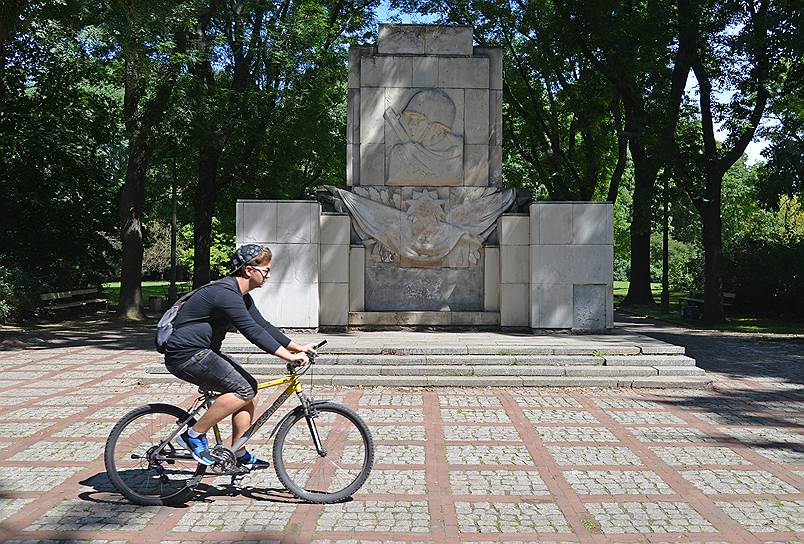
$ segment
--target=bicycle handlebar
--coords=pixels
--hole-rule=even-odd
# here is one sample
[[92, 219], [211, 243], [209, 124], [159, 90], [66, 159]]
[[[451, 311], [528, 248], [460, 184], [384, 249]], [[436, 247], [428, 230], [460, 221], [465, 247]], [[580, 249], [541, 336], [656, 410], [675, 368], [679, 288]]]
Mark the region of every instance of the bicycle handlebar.
[[[315, 364], [316, 353], [312, 351], [306, 352], [308, 359], [310, 365]], [[293, 363], [287, 363], [286, 368], [289, 373], [293, 373], [300, 365]], [[328, 343], [327, 340], [323, 340], [316, 345], [315, 345], [313, 349], [316, 350]]]

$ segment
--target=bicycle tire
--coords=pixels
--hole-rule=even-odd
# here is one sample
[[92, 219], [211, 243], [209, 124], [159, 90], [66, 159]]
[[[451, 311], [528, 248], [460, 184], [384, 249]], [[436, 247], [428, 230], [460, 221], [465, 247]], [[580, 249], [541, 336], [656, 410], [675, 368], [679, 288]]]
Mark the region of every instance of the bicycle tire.
[[[374, 447], [372, 435], [367, 425], [357, 413], [345, 406], [330, 401], [314, 405], [320, 415], [330, 413], [342, 416], [358, 431], [357, 452], [362, 444], [363, 450], [363, 459], [358, 472], [348, 485], [331, 491], [323, 491], [319, 489], [308, 489], [304, 486], [312, 487], [309, 482], [314, 479], [312, 469], [308, 475], [307, 485], [296, 481], [304, 473], [303, 469], [293, 474], [289, 471], [296, 470], [288, 466], [284, 454], [292, 445], [286, 443], [287, 436], [299, 421], [305, 421], [306, 439], [308, 443], [304, 446], [313, 458], [318, 455], [312, 443], [312, 438], [307, 427], [303, 410], [299, 409], [283, 422], [278, 430], [273, 447], [273, 459], [275, 471], [280, 482], [297, 498], [313, 503], [322, 504], [338, 502], [352, 496], [365, 482], [371, 472], [374, 456]], [[351, 435], [351, 430], [341, 433], [341, 437], [345, 437], [343, 450], [345, 451], [348, 439]], [[327, 429], [327, 437], [322, 437], [322, 443], [328, 441], [330, 429]], [[325, 463], [326, 457], [319, 457], [316, 462]], [[334, 461], [330, 463], [338, 468]]]
[[[175, 406], [164, 404], [149, 404], [130, 411], [114, 426], [107, 440], [104, 452], [104, 461], [108, 477], [115, 488], [126, 498], [133, 503], [146, 506], [175, 505], [184, 503], [193, 495], [195, 484], [206, 471], [206, 466], [195, 462], [192, 458], [180, 461], [181, 475], [174, 469], [176, 480], [169, 479], [149, 462], [147, 468], [143, 466], [147, 459], [146, 453], [152, 447], [156, 446], [174, 430], [171, 426], [187, 419], [189, 415], [186, 411]], [[138, 432], [137, 421], [145, 427], [145, 420], [154, 415], [153, 419], [159, 427], [144, 431], [131, 442], [143, 441], [135, 446], [138, 452], [145, 447], [145, 451], [139, 453], [119, 451], [128, 448], [120, 444], [120, 440], [128, 428], [131, 436]], [[115, 455], [119, 452], [130, 457], [133, 466], [126, 468], [121, 465]], [[139, 481], [153, 485], [155, 493], [147, 493], [133, 484]], [[178, 461], [174, 460], [164, 465], [176, 465]], [[196, 421], [192, 419], [187, 424], [192, 426]], [[176, 438], [169, 444], [172, 449]], [[159, 482], [153, 477], [159, 474]], [[121, 456], [120, 460], [129, 459]], [[172, 483], [169, 486], [165, 479]]]

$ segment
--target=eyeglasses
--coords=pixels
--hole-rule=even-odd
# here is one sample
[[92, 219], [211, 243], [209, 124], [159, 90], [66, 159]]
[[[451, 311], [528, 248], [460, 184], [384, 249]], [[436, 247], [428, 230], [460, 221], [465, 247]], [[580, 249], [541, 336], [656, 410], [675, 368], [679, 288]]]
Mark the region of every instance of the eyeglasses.
[[261, 272], [264, 278], [266, 278], [270, 273], [271, 269], [270, 267], [266, 267], [262, 268], [263, 267], [252, 266], [252, 268], [257, 270]]

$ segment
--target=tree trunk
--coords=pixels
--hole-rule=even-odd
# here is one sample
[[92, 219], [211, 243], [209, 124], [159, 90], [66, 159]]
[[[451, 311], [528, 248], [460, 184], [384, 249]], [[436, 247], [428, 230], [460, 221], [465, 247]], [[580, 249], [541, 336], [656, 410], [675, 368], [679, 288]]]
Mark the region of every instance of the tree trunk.
[[650, 244], [653, 194], [658, 168], [649, 162], [641, 137], [644, 132], [644, 125], [640, 124], [631, 108], [625, 106], [627, 130], [636, 135], [629, 138], [629, 141], [634, 168], [635, 185], [633, 199], [632, 220], [630, 228], [630, 280], [628, 292], [623, 302], [624, 305], [654, 305], [655, 303], [651, 290], [650, 265]]
[[217, 193], [217, 175], [220, 151], [216, 146], [203, 139], [199, 149], [199, 157], [198, 184], [195, 196], [194, 229], [194, 259], [193, 288], [197, 288], [208, 283], [211, 279], [210, 261], [212, 230], [212, 221]]
[[143, 249], [142, 227], [141, 222], [145, 196], [145, 184], [150, 152], [145, 142], [135, 137], [130, 143], [126, 175], [120, 198], [120, 214], [122, 253], [121, 284], [119, 307], [117, 311], [118, 315], [126, 319], [137, 320], [143, 319], [141, 288]]
[[721, 201], [722, 174], [707, 172], [707, 199], [701, 204], [701, 215], [703, 231], [704, 259], [704, 274], [705, 278], [703, 319], [706, 324], [714, 324], [723, 322], [725, 318], [722, 303], [721, 265], [722, 259], [722, 238]]

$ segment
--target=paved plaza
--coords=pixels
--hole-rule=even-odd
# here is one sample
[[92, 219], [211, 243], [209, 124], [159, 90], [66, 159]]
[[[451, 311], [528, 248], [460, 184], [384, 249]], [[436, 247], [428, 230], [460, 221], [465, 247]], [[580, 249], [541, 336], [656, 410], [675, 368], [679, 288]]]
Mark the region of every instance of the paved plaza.
[[[377, 445], [375, 467], [368, 481], [351, 502], [325, 506], [302, 504], [283, 491], [272, 470], [251, 474], [235, 489], [226, 478], [207, 478], [195, 500], [182, 507], [141, 507], [128, 504], [112, 490], [103, 468], [103, 445], [111, 427], [128, 409], [157, 400], [186, 406], [195, 396], [192, 387], [180, 384], [137, 385], [143, 366], [154, 359], [150, 329], [77, 323], [4, 336], [0, 359], [0, 540], [7, 542], [189, 543], [194, 542], [378, 543], [493, 542], [804, 542], [804, 344], [799, 341], [747, 340], [632, 322], [626, 326], [680, 345], [715, 377], [713, 390], [663, 390], [600, 388], [490, 388], [312, 387], [314, 397], [336, 399], [357, 409], [371, 427]], [[270, 458], [270, 443], [255, 441], [254, 451]], [[262, 406], [271, 401], [271, 394], [262, 396]]]

